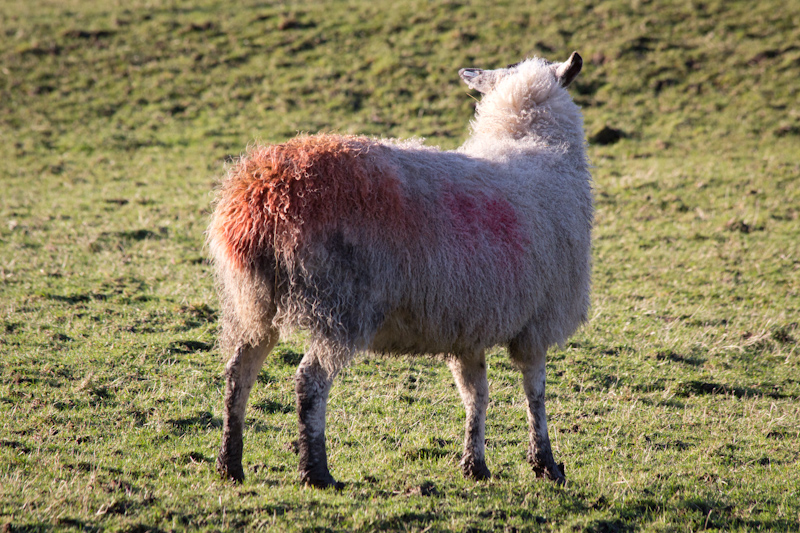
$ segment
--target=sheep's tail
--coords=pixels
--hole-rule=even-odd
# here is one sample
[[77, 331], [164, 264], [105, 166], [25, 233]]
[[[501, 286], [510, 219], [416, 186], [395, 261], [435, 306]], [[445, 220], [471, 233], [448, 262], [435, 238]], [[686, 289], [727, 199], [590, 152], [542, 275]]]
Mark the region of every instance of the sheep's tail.
[[239, 269], [224, 261], [217, 260], [215, 273], [217, 289], [220, 300], [221, 314], [219, 341], [220, 349], [226, 359], [230, 357], [239, 346], [246, 345], [257, 346], [270, 334], [276, 313], [276, 306], [274, 286], [268, 283], [266, 278], [251, 271]]

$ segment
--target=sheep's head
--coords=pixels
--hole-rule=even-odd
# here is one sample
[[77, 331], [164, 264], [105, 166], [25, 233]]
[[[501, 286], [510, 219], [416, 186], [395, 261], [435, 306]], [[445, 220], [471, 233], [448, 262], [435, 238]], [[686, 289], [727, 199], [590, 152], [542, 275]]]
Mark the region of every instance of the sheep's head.
[[[471, 88], [483, 94], [487, 94], [501, 81], [507, 77], [513, 75], [523, 62], [520, 62], [501, 69], [489, 70], [485, 70], [477, 68], [463, 68], [459, 70], [459, 74], [463, 81]], [[582, 58], [577, 52], [573, 52], [570, 56], [568, 60], [562, 63], [547, 63], [547, 65], [561, 87], [568, 87], [577, 76], [581, 70], [582, 66]]]
[[582, 67], [582, 58], [574, 51], [566, 62], [553, 63], [541, 58], [533, 57], [502, 69], [486, 70], [474, 68], [460, 69], [459, 74], [469, 87], [482, 93], [483, 97], [476, 109], [476, 116], [473, 122], [473, 132], [499, 136], [510, 136], [516, 139], [532, 136], [547, 136], [552, 140], [560, 137], [568, 130], [572, 136], [582, 135], [580, 113], [565, 89], [574, 81]]

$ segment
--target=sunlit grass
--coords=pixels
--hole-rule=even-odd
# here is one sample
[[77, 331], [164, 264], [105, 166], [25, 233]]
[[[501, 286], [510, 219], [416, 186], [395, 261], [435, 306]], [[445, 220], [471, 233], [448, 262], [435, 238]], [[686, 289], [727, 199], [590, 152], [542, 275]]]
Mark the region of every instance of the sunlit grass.
[[[445, 3], [434, 7], [424, 2], [226, 3], [213, 0], [108, 2], [41, 0], [0, 4], [0, 442], [0, 522], [5, 530], [216, 530], [581, 531], [800, 530], [800, 403], [800, 252], [800, 111], [798, 101], [800, 10], [780, 2], [635, 2]], [[586, 61], [572, 93], [583, 108], [595, 181], [596, 217], [592, 319], [563, 349], [550, 352], [548, 406], [555, 457], [565, 463], [568, 484], [563, 488], [535, 479], [524, 458], [527, 436], [523, 393], [517, 375], [499, 347], [488, 356], [491, 397], [487, 423], [488, 483], [469, 482], [458, 473], [464, 413], [447, 367], [437, 360], [362, 357], [338, 378], [330, 395], [328, 436], [331, 473], [348, 484], [341, 493], [310, 490], [298, 484], [293, 371], [303, 349], [302, 336], [286, 340], [268, 359], [251, 398], [245, 441], [246, 482], [238, 487], [218, 480], [213, 466], [221, 435], [223, 367], [216, 346], [218, 306], [203, 246], [214, 184], [228, 162], [254, 140], [281, 141], [305, 130], [422, 138], [449, 149], [465, 139], [474, 102], [456, 74], [459, 67], [499, 67], [532, 53], [561, 61], [577, 49]], [[602, 128], [618, 131], [619, 141], [600, 145]]]

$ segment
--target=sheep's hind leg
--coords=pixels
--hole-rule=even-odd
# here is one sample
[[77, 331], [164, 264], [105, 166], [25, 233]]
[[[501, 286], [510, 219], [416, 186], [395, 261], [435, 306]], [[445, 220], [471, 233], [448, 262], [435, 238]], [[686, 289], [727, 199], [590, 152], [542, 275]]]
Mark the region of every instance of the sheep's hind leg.
[[456, 356], [448, 360], [448, 364], [454, 377], [466, 410], [466, 416], [464, 452], [461, 462], [461, 467], [465, 476], [480, 480], [490, 478], [491, 474], [485, 463], [485, 422], [489, 396], [485, 354], [481, 352]]
[[269, 353], [277, 342], [279, 337], [277, 330], [270, 330], [265, 338], [258, 344], [254, 346], [247, 344], [240, 346], [228, 362], [225, 369], [226, 383], [226, 389], [224, 401], [224, 421], [222, 442], [216, 464], [217, 470], [223, 478], [228, 478], [238, 482], [243, 481], [245, 476], [242, 465], [243, 441], [243, 433], [246, 405], [251, 391], [263, 363]]
[[563, 465], [557, 465], [553, 457], [547, 426], [545, 403], [545, 382], [546, 350], [532, 347], [523, 342], [512, 342], [509, 347], [511, 357], [522, 371], [524, 388], [527, 399], [529, 428], [530, 433], [527, 459], [537, 477], [547, 478], [561, 485], [566, 481], [563, 472]]
[[328, 469], [325, 436], [326, 409], [329, 392], [335, 375], [332, 375], [320, 365], [317, 355], [312, 352], [307, 352], [296, 371], [296, 394], [299, 429], [298, 449], [299, 455], [299, 468], [301, 481], [309, 485], [321, 488], [333, 487], [340, 490], [344, 485], [333, 478]]

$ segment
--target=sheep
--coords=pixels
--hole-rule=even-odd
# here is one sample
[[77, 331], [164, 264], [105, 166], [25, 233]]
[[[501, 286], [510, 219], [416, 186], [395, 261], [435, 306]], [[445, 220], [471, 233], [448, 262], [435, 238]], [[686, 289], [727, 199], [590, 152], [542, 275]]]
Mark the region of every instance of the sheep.
[[300, 480], [315, 487], [341, 487], [328, 470], [325, 436], [326, 406], [331, 383], [358, 352], [443, 356], [452, 372], [466, 411], [464, 450], [460, 465], [465, 476], [479, 480], [489, 478], [484, 446], [485, 418], [489, 396], [485, 352], [491, 346], [506, 345], [512, 362], [522, 373], [529, 425], [528, 460], [537, 476], [564, 483], [563, 465], [555, 464], [548, 435], [545, 406], [545, 360], [548, 347], [562, 344], [586, 319], [589, 305], [591, 235], [593, 202], [581, 114], [566, 90], [581, 70], [582, 58], [575, 52], [562, 64], [534, 57], [498, 70], [460, 69], [460, 77], [470, 88], [482, 93], [467, 141], [453, 152], [426, 146], [419, 140], [402, 141], [333, 134], [301, 135], [281, 144], [253, 147], [231, 168], [219, 187], [206, 241], [214, 263], [221, 306], [220, 348], [226, 355], [223, 436], [216, 467], [222, 477], [242, 482], [243, 425], [248, 397], [262, 364], [281, 336], [301, 328], [309, 332], [308, 346], [295, 375]]

